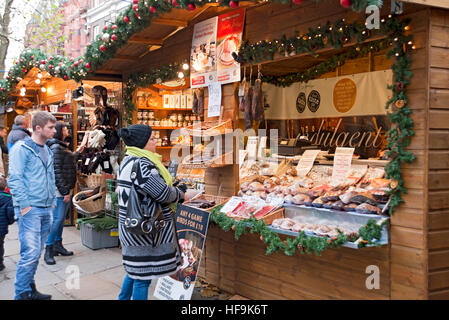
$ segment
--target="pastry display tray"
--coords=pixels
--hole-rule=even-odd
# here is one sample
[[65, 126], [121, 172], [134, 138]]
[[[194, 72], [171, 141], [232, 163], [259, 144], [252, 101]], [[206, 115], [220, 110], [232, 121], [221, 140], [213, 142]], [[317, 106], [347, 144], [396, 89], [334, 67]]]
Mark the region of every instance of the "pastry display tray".
[[[355, 212], [351, 212], [339, 211], [321, 208], [310, 207], [291, 205], [284, 205], [285, 211], [284, 216], [287, 218], [304, 223], [323, 224], [334, 225], [343, 227], [347, 226], [358, 229], [367, 224], [368, 220], [372, 219], [378, 222], [381, 220], [390, 217], [378, 215], [362, 214]], [[383, 226], [381, 238], [377, 244], [382, 245], [388, 244], [389, 240], [387, 226]], [[284, 234], [290, 236], [297, 237], [299, 233], [288, 230], [285, 230], [268, 226], [269, 229], [280, 234]], [[359, 250], [357, 243], [351, 242], [347, 242], [342, 246]], [[305, 232], [307, 235], [316, 236], [312, 233]], [[367, 247], [372, 246], [377, 246], [375, 245], [367, 245]]]

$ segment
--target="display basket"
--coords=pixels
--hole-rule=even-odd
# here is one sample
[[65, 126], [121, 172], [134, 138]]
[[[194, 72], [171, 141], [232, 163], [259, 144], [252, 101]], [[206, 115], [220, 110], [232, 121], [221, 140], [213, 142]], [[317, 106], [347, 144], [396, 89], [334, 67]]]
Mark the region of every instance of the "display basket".
[[198, 169], [215, 168], [233, 164], [233, 159], [232, 155], [233, 153], [232, 151], [219, 156], [215, 157], [209, 160], [203, 161], [205, 162], [195, 163], [193, 162], [194, 158], [194, 154], [185, 157], [182, 161], [182, 165], [184, 168], [191, 169]]
[[[215, 202], [215, 206], [205, 209], [199, 209], [209, 212], [218, 206], [223, 204], [229, 200], [229, 197], [218, 196], [214, 195], [205, 194], [201, 194], [201, 195], [197, 197], [194, 199], [192, 200], [196, 200], [201, 199], [199, 200], [213, 201]], [[189, 203], [190, 201], [186, 202], [185, 201], [184, 205], [189, 206]]]
[[225, 134], [227, 130], [232, 130], [232, 120], [222, 121], [217, 121], [211, 121], [201, 122], [200, 124], [196, 124], [186, 127], [185, 129], [189, 135], [194, 136], [209, 136], [220, 135]]
[[[263, 220], [266, 226], [267, 225], [271, 225], [274, 220], [284, 218], [284, 208], [282, 207], [262, 217], [257, 219], [258, 221]], [[227, 216], [237, 221], [246, 220], [247, 218], [240, 217], [236, 216], [229, 215]]]
[[92, 196], [83, 200], [81, 200], [77, 201], [76, 199], [82, 194], [86, 194], [92, 191], [93, 190], [88, 190], [86, 191], [82, 191], [74, 195], [73, 199], [73, 203], [75, 207], [80, 208], [82, 211], [88, 215], [92, 215], [104, 210], [105, 206], [106, 195], [106, 191], [99, 192], [99, 193]]

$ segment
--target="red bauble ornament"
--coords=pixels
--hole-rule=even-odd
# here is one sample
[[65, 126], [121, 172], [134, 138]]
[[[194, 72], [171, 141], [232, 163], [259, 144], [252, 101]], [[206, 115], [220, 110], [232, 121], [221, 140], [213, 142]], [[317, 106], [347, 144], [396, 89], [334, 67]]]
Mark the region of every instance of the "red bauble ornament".
[[63, 78], [65, 79], [63, 80], [68, 80], [68, 78], [65, 74]]
[[133, 0], [134, 5], [135, 4], [138, 4], [139, 0]]
[[33, 55], [29, 58], [32, 60], [34, 60], [34, 56]]
[[134, 6], [133, 4], [133, 9], [134, 11], [138, 11], [138, 6], [136, 3]]
[[86, 64], [86, 68], [90, 69], [91, 66], [89, 62], [87, 63]]
[[111, 40], [114, 41], [118, 38], [116, 36], [114, 33], [111, 37]]
[[18, 61], [21, 63], [23, 63], [23, 60], [21, 59]]
[[104, 29], [104, 31], [107, 31], [109, 27], [107, 26], [105, 26]]
[[26, 69], [22, 69], [23, 73], [27, 73], [28, 70]]
[[100, 49], [103, 51], [106, 51], [106, 49], [103, 45], [101, 47], [100, 45]]
[[352, 0], [340, 0], [341, 7], [342, 6], [346, 8], [349, 8], [351, 6], [352, 2]]
[[74, 64], [75, 68], [76, 67], [78, 66], [78, 62], [76, 61]]
[[48, 69], [49, 68], [51, 71], [53, 69], [53, 65], [49, 65]]
[[71, 56], [70, 61], [73, 61], [75, 59], [72, 57]]
[[233, 8], [237, 8], [239, 6], [239, 2], [237, 1], [230, 1], [229, 4], [230, 7]]
[[158, 12], [157, 11], [156, 7], [152, 6], [150, 6], [149, 10], [150, 8], [150, 12], [154, 13]]
[[79, 64], [83, 63], [83, 60], [81, 58], [78, 62]]
[[138, 13], [136, 12], [135, 14], [136, 18], [140, 19], [140, 17]]
[[53, 59], [53, 56], [50, 56], [48, 59], [49, 61]]
[[8, 75], [5, 77], [8, 81], [10, 77]]
[[177, 8], [178, 4], [176, 0], [172, 0], [172, 4], [175, 8], [176, 6]]
[[125, 16], [124, 19], [125, 23], [129, 23], [130, 20], [128, 16]]
[[296, 5], [302, 4], [303, 0], [291, 0], [294, 2], [292, 3], [298, 4]]
[[45, 66], [46, 62], [45, 60], [41, 60], [41, 64], [44, 64]]
[[193, 3], [189, 3], [188, 5], [188, 9], [192, 11], [196, 9], [196, 5]]
[[110, 28], [113, 30], [114, 30], [118, 27], [115, 25], [114, 25]]

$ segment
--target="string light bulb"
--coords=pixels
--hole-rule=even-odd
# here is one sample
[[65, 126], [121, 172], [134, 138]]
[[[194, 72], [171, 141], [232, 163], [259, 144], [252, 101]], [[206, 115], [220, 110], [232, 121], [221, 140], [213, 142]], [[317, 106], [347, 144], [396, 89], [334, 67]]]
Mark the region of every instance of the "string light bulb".
[[189, 69], [189, 65], [186, 63], [184, 63], [182, 67], [184, 71], [185, 70], [188, 70]]
[[45, 87], [42, 87], [41, 90], [41, 92], [46, 93], [46, 91], [47, 91]]
[[178, 74], [178, 78], [182, 79], [183, 77], [184, 79], [184, 73], [183, 72], [179, 72]]
[[42, 74], [40, 73], [39, 72], [37, 76], [40, 80], [42, 78]]
[[36, 84], [40, 84], [41, 81], [38, 77], [35, 81]]

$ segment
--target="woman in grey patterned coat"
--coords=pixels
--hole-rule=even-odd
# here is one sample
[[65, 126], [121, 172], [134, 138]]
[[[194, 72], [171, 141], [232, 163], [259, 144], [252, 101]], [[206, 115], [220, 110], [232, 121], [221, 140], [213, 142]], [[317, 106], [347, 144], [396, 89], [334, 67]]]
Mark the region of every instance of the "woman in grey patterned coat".
[[[158, 278], [175, 273], [179, 269], [181, 262], [180, 251], [177, 239], [174, 221], [173, 217], [174, 213], [170, 205], [184, 199], [185, 186], [176, 187], [172, 186], [172, 179], [168, 171], [161, 162], [161, 156], [155, 153], [156, 141], [153, 136], [151, 127], [144, 125], [133, 125], [127, 128], [120, 129], [118, 133], [127, 146], [127, 155], [122, 161], [118, 174], [118, 185], [117, 190], [119, 198], [119, 238], [122, 246], [123, 264], [127, 274], [123, 283], [122, 290], [119, 296], [119, 300], [129, 300], [132, 296], [134, 300], [146, 300], [148, 296], [148, 288], [152, 279]], [[125, 227], [125, 221], [131, 183], [131, 173], [133, 165], [136, 160], [140, 160], [135, 181], [139, 191], [145, 194], [150, 202], [150, 208], [158, 203], [161, 207], [165, 225], [154, 238], [150, 235], [138, 235], [127, 231]]]

